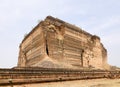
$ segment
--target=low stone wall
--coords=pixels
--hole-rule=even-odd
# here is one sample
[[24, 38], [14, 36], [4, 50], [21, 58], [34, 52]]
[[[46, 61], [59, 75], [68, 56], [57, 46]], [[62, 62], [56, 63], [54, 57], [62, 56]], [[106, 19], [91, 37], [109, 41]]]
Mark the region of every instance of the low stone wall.
[[0, 71], [0, 85], [8, 85], [12, 82], [14, 84], [29, 83], [45, 82], [56, 81], [72, 80], [88, 79], [104, 78], [120, 78], [120, 71], [110, 71], [94, 70], [73, 70], [57, 69], [40, 69], [42, 70], [38, 69], [37, 70], [33, 69], [32, 70], [30, 69], [3, 69], [1, 70]]

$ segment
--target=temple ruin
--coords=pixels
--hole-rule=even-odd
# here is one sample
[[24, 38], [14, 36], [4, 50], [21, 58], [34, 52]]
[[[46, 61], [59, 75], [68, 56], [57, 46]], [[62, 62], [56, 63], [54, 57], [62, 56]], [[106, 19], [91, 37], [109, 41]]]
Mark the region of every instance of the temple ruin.
[[20, 45], [20, 48], [18, 62], [18, 66], [16, 67], [34, 67], [53, 68], [68, 68], [72, 69], [77, 68], [87, 68], [104, 69], [108, 68], [107, 59], [107, 51], [102, 44], [99, 37], [95, 35], [93, 35], [87, 32], [76, 26], [63, 21], [57, 18], [51, 17], [52, 16], [47, 16], [45, 20], [40, 22], [30, 33], [26, 35]]

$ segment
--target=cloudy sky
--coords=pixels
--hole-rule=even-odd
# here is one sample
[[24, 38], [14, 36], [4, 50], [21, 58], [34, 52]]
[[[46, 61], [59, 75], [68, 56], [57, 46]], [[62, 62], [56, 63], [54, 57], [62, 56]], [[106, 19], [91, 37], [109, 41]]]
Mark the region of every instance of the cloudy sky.
[[19, 49], [19, 45], [23, 38], [25, 34], [32, 30], [32, 29], [40, 20], [44, 20], [45, 17], [49, 15], [59, 18], [63, 20], [72, 24], [74, 24], [91, 33], [100, 36], [101, 40], [105, 47], [108, 51], [108, 63], [112, 65], [115, 65], [120, 67], [120, 0], [0, 0], [0, 67], [3, 68], [10, 68], [16, 66], [17, 64]]

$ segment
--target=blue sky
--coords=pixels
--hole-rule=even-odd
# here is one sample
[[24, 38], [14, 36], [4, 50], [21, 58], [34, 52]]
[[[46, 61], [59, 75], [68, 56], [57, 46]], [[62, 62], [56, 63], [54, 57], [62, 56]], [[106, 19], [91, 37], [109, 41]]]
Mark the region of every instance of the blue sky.
[[45, 17], [49, 15], [56, 17], [72, 24], [74, 24], [80, 27], [84, 30], [96, 35], [100, 36], [101, 40], [105, 47], [108, 51], [108, 63], [112, 65], [115, 65], [120, 67], [120, 38], [119, 40], [120, 34], [120, 0], [0, 0], [0, 68], [9, 68], [13, 67], [17, 65], [18, 56], [19, 52], [19, 45], [23, 38], [25, 34], [32, 30], [32, 28], [36, 25], [37, 25], [40, 20], [44, 20]]

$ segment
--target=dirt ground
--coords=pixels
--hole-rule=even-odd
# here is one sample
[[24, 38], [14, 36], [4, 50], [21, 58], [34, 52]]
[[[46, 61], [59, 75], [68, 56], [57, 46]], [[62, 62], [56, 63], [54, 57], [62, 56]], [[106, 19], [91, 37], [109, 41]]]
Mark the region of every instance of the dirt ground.
[[[91, 80], [81, 80], [69, 81], [55, 82], [43, 83], [31, 84], [17, 85], [12, 87], [120, 87], [120, 79], [93, 79]], [[6, 87], [10, 87], [12, 86], [8, 86]], [[2, 86], [0, 86], [0, 87], [4, 87]]]

